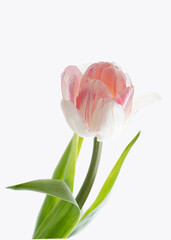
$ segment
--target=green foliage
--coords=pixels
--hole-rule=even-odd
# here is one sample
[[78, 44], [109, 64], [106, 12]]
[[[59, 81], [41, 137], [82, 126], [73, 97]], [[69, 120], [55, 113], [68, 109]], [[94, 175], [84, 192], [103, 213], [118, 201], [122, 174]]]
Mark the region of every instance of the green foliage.
[[138, 138], [140, 134], [140, 131], [135, 137], [127, 146], [123, 152], [119, 159], [110, 173], [100, 191], [96, 199], [90, 207], [84, 214], [70, 235], [71, 236], [75, 235], [77, 233], [81, 230], [88, 224], [89, 224], [96, 214], [104, 204], [106, 199], [112, 188], [118, 175], [122, 165], [128, 153]]
[[60, 180], [48, 179], [39, 179], [41, 180], [37, 180], [24, 183], [8, 187], [9, 189], [18, 190], [27, 190], [34, 191], [47, 194], [56, 198], [59, 198], [63, 200], [71, 203], [77, 206], [78, 206], [69, 188], [65, 182]]
[[7, 187], [16, 190], [30, 190], [39, 192], [47, 194], [56, 198], [62, 199], [54, 206], [54, 210], [49, 213], [36, 232], [34, 238], [62, 238], [67, 237], [67, 236], [73, 228], [78, 220], [80, 215], [80, 210], [69, 188], [65, 182], [61, 180], [49, 179], [45, 179], [41, 180], [37, 180], [17, 185], [9, 187]]
[[76, 163], [83, 139], [75, 134], [74, 135], [70, 142], [57, 166], [51, 179], [37, 180], [13, 186], [7, 187], [16, 190], [30, 190], [39, 192], [47, 194], [39, 214], [36, 225], [33, 237], [35, 239], [58, 238], [65, 238], [70, 237], [74, 235], [84, 228], [88, 224], [89, 224], [99, 210], [104, 204], [113, 186], [118, 175], [122, 165], [128, 153], [140, 135], [140, 131], [135, 137], [128, 145], [125, 149], [117, 162], [107, 178], [99, 193], [97, 197], [93, 203], [90, 207], [83, 215], [80, 220], [80, 209], [77, 203], [72, 194], [73, 190], [74, 183], [75, 169]]
[[39, 213], [33, 237], [38, 239], [47, 238], [66, 238], [72, 230], [78, 221], [80, 214], [80, 210], [72, 194], [74, 183], [75, 169], [76, 161], [78, 157], [82, 144], [83, 138], [79, 137], [78, 135], [74, 134], [55, 170], [53, 174], [52, 179], [46, 180], [38, 180], [10, 187], [11, 188], [17, 190], [31, 190], [41, 192], [48, 194], [45, 198], [44, 202]]

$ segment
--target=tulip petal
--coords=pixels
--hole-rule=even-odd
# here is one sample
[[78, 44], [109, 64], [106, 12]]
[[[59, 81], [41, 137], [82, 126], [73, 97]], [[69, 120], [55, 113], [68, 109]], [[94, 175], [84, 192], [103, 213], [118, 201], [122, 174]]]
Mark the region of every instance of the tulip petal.
[[93, 79], [99, 80], [103, 82], [110, 91], [113, 97], [117, 95], [120, 91], [128, 86], [132, 86], [130, 78], [125, 74], [124, 73], [118, 65], [112, 63], [104, 62], [100, 62], [98, 63], [92, 64], [83, 75], [80, 87], [81, 90], [85, 84], [89, 81]]
[[89, 127], [88, 129], [88, 124], [86, 122], [83, 118], [80, 112], [75, 106], [72, 102], [64, 100], [61, 101], [61, 106], [65, 117], [68, 124], [73, 131], [80, 136], [85, 137], [93, 137], [94, 135], [94, 133], [90, 132]]
[[98, 127], [101, 115], [102, 109], [103, 108], [105, 99], [103, 99], [101, 98], [98, 102], [98, 103], [94, 111], [93, 112], [91, 121], [91, 125], [90, 128], [91, 126], [91, 131], [95, 131], [94, 132], [98, 131], [98, 128], [100, 127]]
[[80, 82], [82, 77], [82, 74], [79, 69], [75, 66], [68, 66], [64, 71], [61, 76], [61, 85], [63, 98], [66, 100], [68, 100], [74, 103], [79, 91]]
[[111, 100], [104, 104], [99, 121], [98, 126], [98, 131], [96, 135], [99, 141], [101, 141], [106, 138], [114, 137], [119, 135], [121, 131], [124, 124], [125, 118], [125, 113], [123, 107], [115, 101]]
[[90, 129], [92, 130], [91, 125], [92, 120], [93, 116], [93, 113], [97, 106], [99, 100], [105, 98], [112, 99], [112, 96], [110, 92], [106, 86], [105, 87], [104, 83], [98, 80], [92, 80], [88, 82], [87, 82], [82, 89], [77, 98], [76, 104], [78, 111], [79, 109], [83, 117], [88, 124]]
[[103, 68], [104, 68], [111, 65], [111, 63], [97, 62], [99, 63], [95, 63], [89, 66], [83, 76], [82, 79], [80, 87], [81, 90], [83, 86], [90, 80], [94, 79], [98, 80], [96, 79], [100, 80], [101, 73]]
[[118, 66], [114, 66], [112, 65], [105, 68], [104, 68], [101, 74], [101, 80], [109, 87], [110, 91], [111, 92], [113, 97], [117, 95], [120, 91], [126, 87], [126, 79], [127, 79], [125, 75], [122, 71]]
[[129, 114], [131, 111], [132, 107], [132, 103], [134, 92], [134, 88], [132, 87], [128, 87], [120, 91], [118, 95], [116, 96], [115, 101], [119, 104], [121, 104], [126, 114], [126, 115], [130, 115]]
[[155, 102], [161, 99], [160, 95], [156, 93], [152, 92], [148, 92], [150, 93], [143, 94], [138, 96], [135, 100], [133, 104], [133, 113], [135, 113], [141, 108], [147, 105]]

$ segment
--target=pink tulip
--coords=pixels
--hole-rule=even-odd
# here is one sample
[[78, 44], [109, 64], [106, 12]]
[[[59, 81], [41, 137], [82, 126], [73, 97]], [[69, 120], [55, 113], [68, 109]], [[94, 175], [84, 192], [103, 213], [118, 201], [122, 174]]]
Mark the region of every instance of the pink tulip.
[[83, 75], [76, 66], [68, 66], [64, 71], [61, 78], [62, 80], [62, 91], [63, 99], [61, 103], [62, 109], [69, 126], [73, 129], [74, 132], [83, 137], [87, 136], [94, 137], [101, 141], [105, 138], [118, 135], [132, 114], [132, 107], [134, 91], [134, 88], [128, 75], [123, 72], [120, 67], [112, 63], [104, 62], [98, 62], [100, 63], [95, 63], [88, 67], [88, 68]]

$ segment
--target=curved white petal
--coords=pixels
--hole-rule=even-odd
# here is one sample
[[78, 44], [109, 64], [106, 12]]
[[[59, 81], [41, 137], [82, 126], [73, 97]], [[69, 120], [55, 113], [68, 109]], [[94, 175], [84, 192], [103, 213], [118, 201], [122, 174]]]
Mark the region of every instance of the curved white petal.
[[94, 137], [95, 135], [95, 133], [91, 132], [90, 131], [87, 124], [83, 118], [80, 112], [79, 111], [72, 102], [68, 101], [63, 99], [61, 102], [61, 106], [65, 117], [68, 124], [73, 131], [80, 136], [85, 137]]
[[100, 119], [98, 125], [98, 131], [96, 135], [99, 142], [105, 139], [106, 138], [114, 137], [119, 135], [121, 131], [125, 121], [125, 113], [121, 105], [114, 101], [107, 102], [104, 106], [102, 110]]
[[161, 99], [160, 95], [156, 93], [152, 92], [149, 92], [149, 93], [138, 95], [140, 96], [136, 97], [133, 103], [132, 113], [136, 113], [139, 109], [147, 105], [155, 102]]

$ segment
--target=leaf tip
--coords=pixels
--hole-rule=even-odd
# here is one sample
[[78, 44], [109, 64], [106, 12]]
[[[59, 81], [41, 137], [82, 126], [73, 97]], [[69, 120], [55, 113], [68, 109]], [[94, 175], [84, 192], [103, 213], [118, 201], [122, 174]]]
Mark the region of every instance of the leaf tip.
[[136, 137], [138, 138], [140, 136], [141, 130], [137, 133]]
[[18, 188], [20, 185], [21, 184], [17, 185], [7, 186], [6, 189], [10, 189], [14, 190], [18, 189]]
[[6, 189], [14, 189], [14, 186], [7, 186]]

